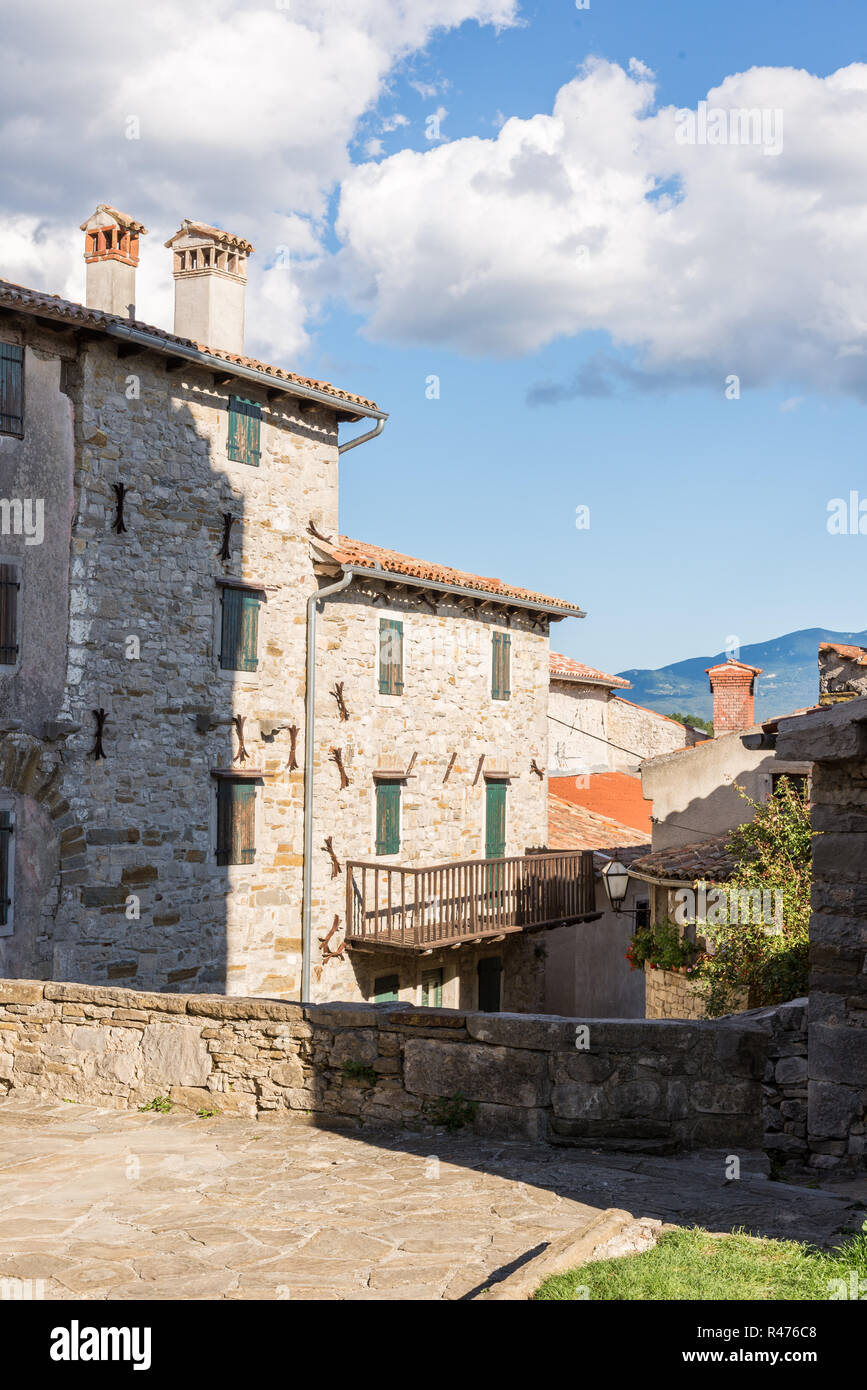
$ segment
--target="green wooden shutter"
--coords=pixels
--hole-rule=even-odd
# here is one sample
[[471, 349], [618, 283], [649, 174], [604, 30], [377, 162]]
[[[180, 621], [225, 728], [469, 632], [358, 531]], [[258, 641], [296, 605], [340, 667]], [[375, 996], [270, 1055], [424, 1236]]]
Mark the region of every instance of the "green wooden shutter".
[[223, 669], [246, 671], [257, 671], [258, 622], [260, 595], [255, 592], [222, 586], [222, 618], [220, 664]]
[[399, 977], [396, 973], [388, 976], [377, 977], [374, 981], [374, 1002], [382, 1002], [398, 1001], [399, 996]]
[[486, 841], [485, 858], [501, 857], [505, 854], [506, 838], [506, 784], [502, 782], [487, 782], [486, 787]]
[[379, 672], [379, 693], [400, 695], [403, 691], [403, 621], [381, 618], [380, 623]]
[[218, 864], [249, 864], [255, 861], [255, 809], [256, 783], [225, 778], [217, 782], [217, 837], [216, 856]]
[[504, 700], [510, 698], [510, 634], [495, 632], [492, 635], [492, 698]]
[[257, 403], [235, 396], [229, 396], [228, 441], [227, 454], [229, 459], [258, 467], [260, 457], [261, 408]]
[[442, 1002], [443, 970], [441, 968], [433, 970], [422, 972], [422, 1006], [441, 1008]]
[[23, 348], [16, 345], [0, 342], [0, 433], [22, 436], [24, 429], [24, 378], [23, 374], [24, 360]]
[[12, 836], [13, 832], [12, 815], [9, 810], [0, 810], [0, 926], [8, 925], [10, 915], [11, 903], [10, 887], [11, 883], [12, 848]]
[[376, 785], [376, 855], [387, 855], [399, 852], [400, 844], [399, 826], [400, 816], [400, 797], [401, 787], [399, 782], [383, 782]]
[[15, 565], [0, 565], [0, 665], [15, 665], [18, 655], [18, 593], [20, 586], [19, 571]]

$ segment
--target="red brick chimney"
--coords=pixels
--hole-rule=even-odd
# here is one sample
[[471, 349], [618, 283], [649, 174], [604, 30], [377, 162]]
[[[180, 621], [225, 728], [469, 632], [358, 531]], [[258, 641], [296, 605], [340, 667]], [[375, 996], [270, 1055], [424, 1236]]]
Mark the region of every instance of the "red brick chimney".
[[760, 668], [756, 668], [729, 657], [727, 661], [706, 669], [714, 699], [713, 717], [714, 735], [743, 730], [755, 724], [754, 707], [755, 677], [763, 672]]

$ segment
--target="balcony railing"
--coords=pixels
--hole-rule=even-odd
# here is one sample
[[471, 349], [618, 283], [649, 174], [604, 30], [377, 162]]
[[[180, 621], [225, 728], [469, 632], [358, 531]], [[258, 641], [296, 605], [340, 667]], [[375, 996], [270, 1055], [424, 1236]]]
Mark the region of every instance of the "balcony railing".
[[480, 860], [458, 861], [427, 867], [384, 866], [374, 862], [347, 862], [347, 940], [352, 947], [377, 946], [423, 950], [522, 931], [544, 929], [596, 916], [592, 851], [573, 851]]

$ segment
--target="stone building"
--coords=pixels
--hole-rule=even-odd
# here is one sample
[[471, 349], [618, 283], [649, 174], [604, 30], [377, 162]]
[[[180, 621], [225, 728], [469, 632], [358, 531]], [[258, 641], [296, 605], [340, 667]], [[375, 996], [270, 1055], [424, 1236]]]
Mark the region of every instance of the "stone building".
[[819, 705], [827, 705], [857, 698], [867, 694], [867, 649], [849, 644], [821, 642], [818, 651], [819, 679]]
[[[243, 356], [244, 290], [249, 241], [190, 220], [169, 240], [176, 289], [174, 334], [135, 319], [135, 274], [145, 227], [105, 204], [84, 223], [88, 302], [82, 305], [0, 281], [0, 975], [108, 982], [143, 988], [299, 997], [367, 997], [400, 976], [399, 992], [417, 1002], [481, 989], [492, 1006], [532, 998], [535, 958], [522, 930], [542, 909], [525, 905], [535, 881], [524, 851], [546, 842], [545, 709], [549, 622], [582, 612], [570, 604], [337, 540], [338, 457], [381, 431], [387, 415], [365, 398]], [[460, 931], [504, 943], [492, 964], [479, 971], [476, 946], [424, 963], [419, 949], [346, 941], [347, 857], [413, 865], [479, 857], [490, 849], [505, 865], [473, 891], [484, 910]], [[343, 422], [368, 422], [359, 436], [337, 443]], [[317, 593], [345, 581], [345, 592], [317, 604]]]

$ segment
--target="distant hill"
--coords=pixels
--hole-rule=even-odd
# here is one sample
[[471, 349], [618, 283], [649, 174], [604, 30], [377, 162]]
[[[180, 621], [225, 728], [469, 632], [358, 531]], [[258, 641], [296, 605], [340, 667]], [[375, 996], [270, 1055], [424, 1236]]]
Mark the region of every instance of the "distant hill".
[[[763, 669], [756, 686], [756, 716], [760, 719], [781, 715], [818, 702], [817, 648], [821, 640], [867, 646], [867, 632], [841, 632], [823, 629], [805, 629], [764, 642], [741, 647], [737, 653], [738, 659]], [[705, 669], [726, 659], [726, 652], [684, 660], [655, 670], [635, 669], [616, 673], [632, 682], [632, 690], [623, 692], [627, 698], [662, 713], [674, 711], [711, 718], [713, 702]]]

